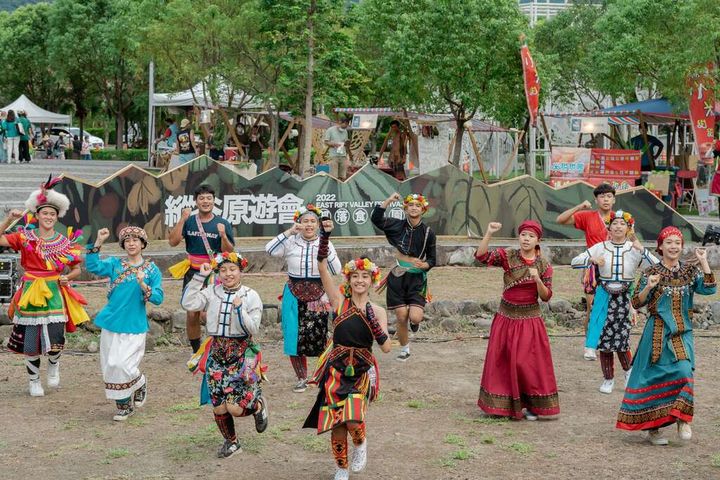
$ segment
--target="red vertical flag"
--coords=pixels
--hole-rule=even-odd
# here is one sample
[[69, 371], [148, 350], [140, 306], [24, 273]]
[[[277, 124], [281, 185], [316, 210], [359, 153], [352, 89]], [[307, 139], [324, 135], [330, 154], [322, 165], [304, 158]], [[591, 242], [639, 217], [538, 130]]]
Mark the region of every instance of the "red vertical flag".
[[689, 104], [689, 114], [693, 129], [694, 136], [701, 162], [708, 164], [713, 164], [713, 158], [712, 152], [713, 148], [715, 125], [715, 113], [714, 82], [709, 75], [702, 75], [691, 80], [691, 92]]
[[536, 126], [539, 104], [540, 83], [535, 64], [532, 58], [527, 43], [521, 47], [521, 56], [523, 68], [524, 83], [527, 105], [532, 126]]

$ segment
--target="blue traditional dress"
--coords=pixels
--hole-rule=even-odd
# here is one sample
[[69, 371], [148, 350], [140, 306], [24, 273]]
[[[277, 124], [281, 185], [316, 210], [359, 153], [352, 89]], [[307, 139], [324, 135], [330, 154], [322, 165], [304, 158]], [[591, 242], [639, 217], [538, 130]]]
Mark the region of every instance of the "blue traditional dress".
[[[105, 384], [106, 398], [114, 400], [125, 400], [145, 385], [146, 379], [139, 369], [145, 350], [146, 335], [149, 328], [146, 310], [147, 301], [159, 306], [163, 302], [162, 276], [158, 267], [152, 261], [144, 260], [140, 265], [131, 265], [128, 260], [115, 257], [100, 259], [99, 254], [90, 245], [86, 259], [86, 267], [89, 272], [101, 277], [109, 277], [108, 303], [98, 314], [93, 322], [101, 329], [100, 352], [101, 368]], [[142, 289], [137, 280], [137, 275], [140, 271], [144, 272], [147, 289]]]
[[[632, 301], [635, 308], [646, 305], [649, 315], [634, 360], [632, 372], [627, 384], [616, 427], [627, 430], [640, 430], [657, 429], [680, 420], [691, 423], [693, 415], [693, 374], [695, 363], [692, 324], [688, 314], [693, 305], [694, 294], [709, 295], [717, 291], [713, 273], [705, 274], [695, 266], [681, 263], [671, 271], [661, 263], [647, 269], [640, 279]], [[659, 284], [648, 293], [645, 303], [640, 301], [639, 293], [646, 287], [648, 276], [658, 274], [661, 278]]]

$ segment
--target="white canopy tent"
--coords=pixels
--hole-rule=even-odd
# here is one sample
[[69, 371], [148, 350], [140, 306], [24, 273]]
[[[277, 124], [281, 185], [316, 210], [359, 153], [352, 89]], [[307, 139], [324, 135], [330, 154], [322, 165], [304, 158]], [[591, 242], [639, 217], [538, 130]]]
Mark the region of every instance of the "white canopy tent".
[[71, 116], [69, 115], [54, 113], [39, 107], [23, 94], [10, 104], [2, 108], [3, 111], [14, 110], [16, 113], [20, 110], [25, 111], [28, 119], [35, 124], [50, 124], [71, 125]]

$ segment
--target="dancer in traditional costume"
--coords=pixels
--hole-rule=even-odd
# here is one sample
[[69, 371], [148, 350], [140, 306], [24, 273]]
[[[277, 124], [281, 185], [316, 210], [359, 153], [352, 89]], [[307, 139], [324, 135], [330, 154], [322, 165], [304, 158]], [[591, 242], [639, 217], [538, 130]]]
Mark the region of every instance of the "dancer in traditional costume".
[[[592, 204], [587, 200], [578, 205], [567, 210], [558, 215], [556, 222], [562, 225], [573, 225], [577, 229], [583, 231], [585, 235], [586, 247], [589, 248], [598, 243], [608, 239], [608, 231], [606, 227], [606, 220], [610, 214], [616, 199], [615, 196], [616, 192], [613, 186], [604, 182], [593, 190], [597, 210], [591, 210]], [[584, 324], [585, 330], [587, 332], [590, 315], [597, 284], [597, 268], [593, 265], [583, 271], [582, 281], [586, 299], [586, 316]], [[584, 347], [584, 360], [593, 361], [597, 359], [596, 352], [590, 348]]]
[[[169, 235], [169, 246], [174, 247], [179, 245], [184, 239], [188, 258], [169, 268], [172, 276], [177, 279], [183, 278], [183, 290], [199, 271], [200, 266], [204, 263], [209, 263], [216, 254], [222, 252], [232, 252], [234, 248], [234, 241], [231, 224], [221, 217], [213, 214], [213, 209], [215, 205], [215, 191], [207, 185], [201, 185], [194, 191], [194, 198], [198, 213], [191, 216], [191, 209], [187, 208], [182, 210], [180, 221], [174, 226]], [[193, 352], [197, 352], [201, 344], [201, 333], [200, 312], [188, 311], [186, 321], [186, 333]]]
[[106, 227], [98, 231], [95, 243], [87, 245], [86, 267], [89, 272], [97, 276], [109, 278], [108, 303], [94, 319], [95, 325], [101, 328], [100, 347], [100, 360], [105, 388], [106, 399], [116, 401], [117, 411], [112, 420], [123, 421], [133, 415], [135, 408], [143, 406], [147, 396], [146, 376], [140, 372], [140, 364], [144, 356], [147, 331], [149, 327], [146, 309], [147, 302], [160, 306], [164, 297], [161, 272], [153, 262], [143, 258], [142, 253], [148, 242], [146, 233], [141, 227], [129, 226], [119, 231], [119, 245], [127, 254], [126, 258], [111, 257], [100, 259], [99, 250], [111, 234]]
[[[319, 365], [311, 382], [319, 387], [317, 400], [304, 424], [303, 428], [317, 428], [318, 434], [331, 431], [331, 445], [337, 468], [334, 480], [345, 480], [349, 478], [349, 471], [359, 472], [365, 467], [367, 460], [367, 446], [365, 420], [368, 404], [377, 397], [379, 389], [379, 370], [371, 347], [376, 340], [383, 352], [389, 352], [391, 347], [387, 331], [387, 317], [384, 309], [370, 302], [369, 295], [371, 288], [379, 282], [380, 269], [367, 258], [358, 258], [347, 263], [342, 270], [346, 280], [340, 293], [329, 270], [327, 260], [330, 253], [329, 238], [333, 226], [331, 220], [324, 220], [318, 251], [318, 261], [323, 286], [336, 313], [333, 319], [334, 330], [332, 342], [319, 360]], [[354, 448], [349, 466], [347, 435], [350, 434]]]
[[[8, 346], [11, 351], [25, 355], [25, 363], [29, 378], [30, 396], [43, 396], [44, 392], [39, 374], [42, 355], [48, 354], [47, 387], [57, 388], [60, 382], [59, 359], [65, 343], [65, 331], [75, 331], [75, 326], [90, 319], [82, 306], [87, 303], [83, 297], [69, 286], [69, 282], [80, 275], [81, 247], [74, 242], [82, 232], [69, 229], [67, 237], [55, 231], [56, 222], [67, 213], [70, 203], [66, 196], [51, 189], [60, 181], [52, 178], [32, 193], [25, 203], [28, 213], [25, 219], [25, 226], [20, 228], [18, 232], [0, 235], [0, 246], [8, 247], [20, 253], [20, 263], [24, 270], [21, 287], [12, 299], [8, 313], [14, 324]], [[5, 232], [11, 223], [23, 217], [23, 213], [14, 209], [0, 226], [0, 232]]]
[[427, 272], [436, 265], [436, 235], [421, 219], [430, 205], [422, 194], [410, 194], [402, 201], [406, 219], [402, 220], [385, 216], [386, 209], [393, 203], [401, 200], [399, 193], [394, 193], [379, 206], [375, 207], [371, 215], [371, 219], [376, 228], [383, 232], [391, 246], [395, 247], [396, 264], [385, 279], [387, 291], [386, 298], [387, 309], [394, 311], [397, 319], [397, 335], [402, 349], [396, 359], [405, 362], [410, 356], [408, 321], [412, 331], [417, 332], [424, 315], [424, 308], [429, 298], [427, 280]]
[[716, 292], [715, 278], [709, 265], [705, 248], [698, 248], [694, 251], [700, 267], [679, 261], [683, 247], [683, 234], [675, 227], [665, 227], [658, 236], [658, 251], [662, 257], [661, 262], [647, 269], [639, 280], [632, 302], [637, 309], [645, 305], [649, 314], [637, 350], [616, 425], [621, 430], [648, 430], [650, 442], [655, 445], [668, 445], [668, 440], [659, 432], [660, 428], [677, 423], [679, 437], [684, 441], [692, 438], [690, 423], [693, 419], [694, 405], [694, 381], [695, 355], [692, 323], [689, 313], [693, 307], [693, 294], [710, 295]]
[[[634, 314], [631, 304], [631, 289], [637, 270], [656, 264], [660, 261], [640, 243], [633, 233], [634, 218], [627, 212], [620, 210], [611, 213], [608, 219], [609, 240], [596, 244], [574, 258], [571, 263], [574, 268], [598, 267], [599, 279], [586, 336], [586, 348], [599, 351], [601, 367], [604, 379], [598, 391], [609, 395], [614, 387], [614, 365], [613, 352], [615, 352], [625, 373], [625, 383], [629, 378], [632, 359], [629, 340]], [[628, 240], [631, 235], [633, 240]]]
[[256, 291], [242, 284], [242, 271], [247, 267], [247, 261], [237, 252], [224, 252], [213, 257], [214, 268], [219, 274], [221, 284], [203, 288], [212, 270], [210, 264], [202, 264], [199, 271], [188, 284], [183, 293], [181, 304], [186, 311], [207, 311], [207, 332], [210, 337], [210, 344], [206, 347], [205, 364], [199, 368], [204, 371], [215, 420], [224, 441], [217, 453], [219, 458], [226, 458], [242, 450], [235, 429], [234, 417], [253, 415], [257, 432], [263, 433], [268, 425], [268, 413], [267, 404], [262, 394], [261, 384], [264, 370], [260, 348], [254, 339], [260, 328], [263, 306], [261, 299]]
[[[282, 296], [281, 315], [283, 335], [283, 351], [289, 357], [298, 381], [293, 389], [297, 394], [307, 390], [307, 357], [318, 357], [326, 347], [328, 335], [328, 321], [331, 308], [328, 298], [323, 289], [316, 257], [320, 240], [318, 234], [321, 211], [311, 203], [295, 212], [293, 226], [270, 241], [265, 248], [271, 256], [284, 258], [287, 264], [288, 281], [284, 288]], [[340, 272], [341, 265], [332, 243], [328, 243], [328, 268], [331, 274], [335, 275]]]
[[559, 399], [550, 346], [538, 299], [548, 301], [552, 295], [552, 268], [548, 261], [540, 255], [539, 243], [542, 237], [542, 227], [536, 221], [527, 220], [518, 227], [519, 249], [496, 249], [488, 252], [488, 245], [493, 234], [501, 229], [502, 225], [496, 222], [489, 223], [485, 234], [476, 252], [476, 259], [485, 265], [502, 267], [504, 271], [504, 289], [499, 310], [493, 319], [482, 377], [478, 405], [487, 414], [520, 419], [537, 420], [538, 416], [553, 416], [559, 414]]

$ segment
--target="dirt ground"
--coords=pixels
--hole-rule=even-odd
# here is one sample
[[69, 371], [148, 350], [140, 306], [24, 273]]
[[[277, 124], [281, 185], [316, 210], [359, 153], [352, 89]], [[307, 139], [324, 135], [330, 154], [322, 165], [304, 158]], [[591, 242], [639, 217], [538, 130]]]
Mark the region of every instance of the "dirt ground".
[[[582, 339], [568, 331], [551, 337], [562, 412], [557, 420], [533, 422], [496, 420], [482, 416], [475, 405], [487, 342], [477, 330], [452, 335], [421, 330], [413, 343], [411, 360], [403, 364], [393, 360], [397, 350], [389, 354], [377, 353], [381, 368], [381, 399], [371, 405], [368, 415], [369, 462], [366, 471], [350, 478], [417, 479], [581, 479], [595, 477], [626, 479], [675, 478], [720, 478], [720, 369], [720, 337], [715, 330], [698, 332], [694, 439], [681, 444], [674, 428], [668, 428], [670, 446], [653, 448], [641, 435], [613, 429], [622, 394], [620, 388], [608, 396], [596, 391], [602, 379], [598, 363], [581, 360]], [[104, 398], [98, 355], [67, 352], [62, 359], [62, 387], [40, 399], [28, 397], [25, 370], [21, 358], [0, 349], [0, 462], [3, 478], [104, 479], [179, 479], [202, 478], [331, 479], [334, 471], [328, 436], [299, 428], [313, 403], [316, 389], [295, 395], [292, 371], [279, 343], [261, 339], [271, 381], [263, 386], [270, 410], [270, 426], [264, 434], [256, 434], [252, 418], [237, 419], [236, 426], [244, 451], [228, 459], [218, 460], [214, 454], [221, 441], [209, 407], [198, 407], [199, 379], [186, 371], [189, 348], [171, 346], [147, 353], [142, 367], [148, 378], [149, 402], [124, 424], [111, 421], [115, 406]], [[499, 297], [500, 272], [477, 269], [439, 269], [430, 276], [433, 293], [437, 299], [487, 299]], [[278, 275], [248, 276], [245, 283], [257, 289], [266, 303], [275, 303], [283, 277]], [[573, 300], [578, 299], [577, 272], [558, 267], [555, 278], [555, 295]], [[104, 302], [104, 289], [84, 287], [83, 292], [98, 306]], [[177, 305], [179, 284], [167, 281], [167, 306]], [[46, 361], [41, 368], [44, 381]]]

